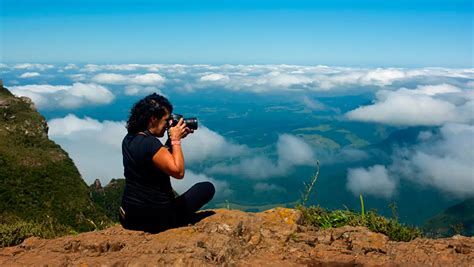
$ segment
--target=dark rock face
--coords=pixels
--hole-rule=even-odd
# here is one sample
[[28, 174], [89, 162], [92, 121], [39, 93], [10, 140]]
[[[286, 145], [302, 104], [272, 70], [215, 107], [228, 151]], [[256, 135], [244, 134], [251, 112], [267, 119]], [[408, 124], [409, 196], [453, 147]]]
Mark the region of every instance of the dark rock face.
[[99, 191], [103, 190], [101, 183], [99, 179], [96, 179], [94, 182], [93, 186], [94, 190]]
[[419, 239], [409, 242], [392, 242], [384, 235], [371, 232], [363, 227], [345, 227], [323, 230], [319, 230], [301, 225], [302, 216], [300, 212], [292, 209], [278, 208], [259, 213], [248, 213], [230, 210], [216, 210], [214, 215], [207, 217], [193, 225], [169, 230], [156, 234], [125, 230], [118, 225], [102, 231], [97, 231], [49, 240], [33, 238], [28, 239], [19, 246], [0, 249], [0, 266], [39, 264], [58, 265], [102, 265], [111, 266], [134, 265], [213, 266], [217, 265], [230, 266], [453, 266], [471, 266], [474, 262], [474, 239], [461, 236], [437, 240]]

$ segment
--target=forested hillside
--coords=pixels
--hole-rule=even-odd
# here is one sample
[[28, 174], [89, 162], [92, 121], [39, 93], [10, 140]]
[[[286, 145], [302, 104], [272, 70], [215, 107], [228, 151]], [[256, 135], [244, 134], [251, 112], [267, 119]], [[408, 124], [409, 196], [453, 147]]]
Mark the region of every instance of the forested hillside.
[[88, 188], [73, 162], [68, 155], [59, 145], [48, 139], [48, 128], [45, 118], [37, 112], [31, 100], [25, 97], [20, 98], [16, 97], [0, 84], [0, 221], [2, 227], [20, 222], [25, 222], [43, 225], [58, 225], [65, 229], [73, 231], [84, 231], [101, 228], [110, 222], [102, 208], [96, 206], [91, 200]]

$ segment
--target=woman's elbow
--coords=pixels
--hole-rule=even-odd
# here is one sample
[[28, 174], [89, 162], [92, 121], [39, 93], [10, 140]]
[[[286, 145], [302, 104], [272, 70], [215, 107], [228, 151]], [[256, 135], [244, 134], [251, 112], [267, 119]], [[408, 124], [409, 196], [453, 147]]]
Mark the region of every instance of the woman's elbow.
[[182, 179], [184, 178], [184, 174], [185, 174], [184, 170], [179, 172], [173, 173], [173, 174], [172, 176], [177, 179]]

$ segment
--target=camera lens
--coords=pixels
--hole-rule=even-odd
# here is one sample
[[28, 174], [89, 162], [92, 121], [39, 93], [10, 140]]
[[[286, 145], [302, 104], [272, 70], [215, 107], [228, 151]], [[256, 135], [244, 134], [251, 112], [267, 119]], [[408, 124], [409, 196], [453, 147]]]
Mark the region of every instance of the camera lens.
[[197, 118], [185, 118], [184, 121], [187, 127], [193, 130], [196, 130], [198, 127], [198, 123]]

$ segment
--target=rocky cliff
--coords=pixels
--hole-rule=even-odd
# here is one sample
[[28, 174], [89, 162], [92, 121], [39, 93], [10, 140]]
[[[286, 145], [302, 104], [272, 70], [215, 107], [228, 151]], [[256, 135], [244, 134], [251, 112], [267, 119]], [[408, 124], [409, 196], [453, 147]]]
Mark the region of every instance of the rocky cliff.
[[345, 227], [322, 230], [304, 226], [300, 212], [292, 209], [278, 208], [259, 213], [249, 213], [238, 211], [221, 209], [207, 212], [209, 216], [193, 225], [169, 230], [156, 234], [125, 230], [120, 226], [111, 227], [105, 230], [91, 232], [49, 240], [30, 238], [17, 246], [0, 249], [0, 266], [44, 265], [61, 266], [65, 265], [108, 266], [141, 265], [208, 266], [216, 265], [231, 266], [358, 266], [474, 266], [474, 238], [455, 236], [451, 238], [434, 240], [426, 239], [416, 239], [410, 242], [392, 242], [384, 235], [371, 232], [362, 227]]
[[37, 112], [31, 100], [25, 97], [18, 98], [11, 94], [7, 89], [0, 85], [0, 224], [4, 225], [22, 221], [32, 221], [36, 223], [49, 225], [57, 224], [76, 231], [93, 230], [110, 221], [105, 215], [101, 208], [96, 207], [89, 197], [88, 188], [69, 156], [60, 146], [49, 140], [47, 135], [48, 127], [45, 118]]

